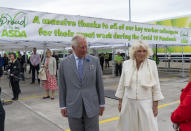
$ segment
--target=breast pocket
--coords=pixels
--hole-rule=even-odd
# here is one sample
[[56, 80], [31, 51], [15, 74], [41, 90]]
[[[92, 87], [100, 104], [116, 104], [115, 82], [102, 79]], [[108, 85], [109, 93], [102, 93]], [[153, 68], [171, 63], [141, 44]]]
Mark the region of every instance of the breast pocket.
[[93, 81], [91, 80], [95, 80], [96, 76], [96, 66], [94, 65], [89, 65], [89, 66], [86, 73], [86, 77], [90, 80]]

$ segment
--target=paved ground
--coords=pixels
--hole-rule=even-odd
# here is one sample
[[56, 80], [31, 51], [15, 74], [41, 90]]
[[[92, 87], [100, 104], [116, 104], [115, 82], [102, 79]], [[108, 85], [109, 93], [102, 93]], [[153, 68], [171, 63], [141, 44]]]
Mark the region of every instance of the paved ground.
[[[33, 85], [30, 85], [30, 79], [28, 79], [24, 82], [21, 82], [21, 87], [22, 93], [20, 97], [20, 100], [9, 105], [5, 105], [6, 115], [6, 131], [61, 131], [69, 129], [67, 119], [61, 116], [60, 111], [58, 104], [58, 95], [56, 95], [56, 100], [43, 100], [42, 97], [44, 95], [44, 91], [43, 87], [37, 84]], [[170, 113], [176, 108], [178, 104], [177, 100], [179, 99], [180, 91], [187, 83], [187, 78], [183, 78], [181, 73], [160, 72], [160, 76], [161, 88], [163, 93], [166, 98], [159, 103], [159, 114], [158, 119], [159, 127], [159, 131], [172, 131], [170, 119]], [[115, 131], [115, 126], [117, 122], [118, 116], [117, 106], [118, 102], [113, 96], [119, 81], [119, 77], [113, 77], [110, 75], [103, 76], [104, 80], [105, 90], [105, 94], [109, 97], [106, 97], [106, 109], [102, 117], [100, 117], [100, 131]], [[8, 83], [5, 76], [3, 77], [0, 83], [3, 93], [2, 98], [7, 100], [12, 98], [12, 93]]]

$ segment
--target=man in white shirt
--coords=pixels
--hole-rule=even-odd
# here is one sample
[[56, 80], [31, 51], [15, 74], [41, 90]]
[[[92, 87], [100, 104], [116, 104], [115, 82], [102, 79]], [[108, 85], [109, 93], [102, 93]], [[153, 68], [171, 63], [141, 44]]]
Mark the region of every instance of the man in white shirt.
[[38, 73], [40, 66], [40, 61], [41, 63], [40, 55], [36, 53], [37, 51], [37, 49], [35, 48], [33, 48], [33, 54], [30, 58], [31, 66], [32, 64], [32, 80], [31, 84], [34, 84], [35, 82], [35, 69], [37, 72], [38, 83], [40, 84], [40, 79], [38, 77], [39, 71]]

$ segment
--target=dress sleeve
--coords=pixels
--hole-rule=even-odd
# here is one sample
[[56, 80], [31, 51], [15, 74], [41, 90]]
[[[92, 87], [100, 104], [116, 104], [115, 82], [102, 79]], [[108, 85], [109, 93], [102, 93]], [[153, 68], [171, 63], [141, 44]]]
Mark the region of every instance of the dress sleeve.
[[156, 64], [157, 63], [153, 63], [154, 68], [153, 69], [153, 73], [156, 80], [156, 84], [152, 89], [152, 96], [154, 101], [158, 101], [164, 99], [164, 95], [163, 97], [160, 87], [160, 83], [158, 74], [158, 70]]

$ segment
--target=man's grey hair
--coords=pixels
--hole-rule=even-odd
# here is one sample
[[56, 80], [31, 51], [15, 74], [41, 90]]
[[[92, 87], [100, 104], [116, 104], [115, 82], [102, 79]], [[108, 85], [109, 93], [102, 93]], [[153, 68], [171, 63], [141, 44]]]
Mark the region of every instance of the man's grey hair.
[[82, 39], [86, 41], [86, 38], [82, 35], [79, 34], [75, 35], [72, 39], [72, 46], [77, 46], [78, 42], [78, 40], [81, 40]]

